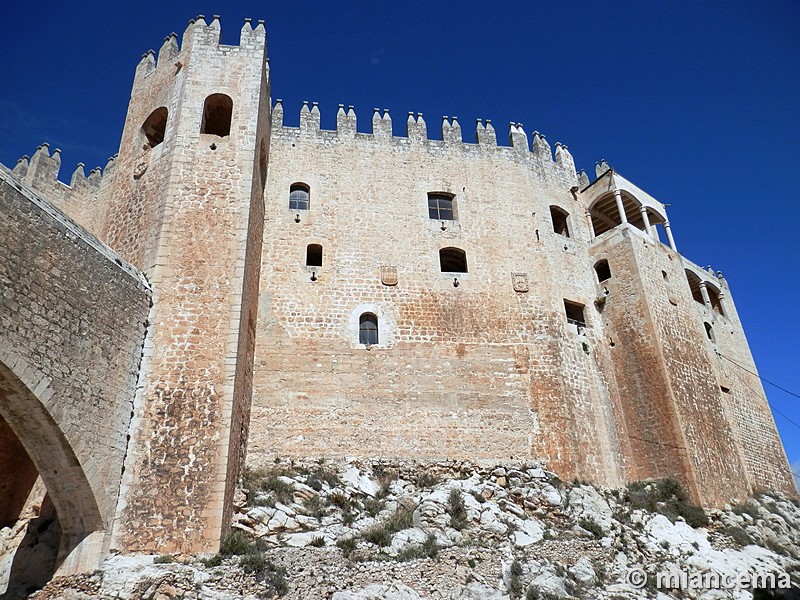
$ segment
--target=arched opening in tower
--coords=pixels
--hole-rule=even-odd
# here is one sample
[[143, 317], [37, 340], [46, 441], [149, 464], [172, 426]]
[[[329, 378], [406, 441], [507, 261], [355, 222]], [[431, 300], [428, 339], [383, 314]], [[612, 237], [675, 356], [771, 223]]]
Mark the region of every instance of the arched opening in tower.
[[55, 573], [61, 540], [61, 528], [58, 516], [36, 467], [16, 434], [4, 418], [0, 414], [0, 597], [9, 599], [26, 598], [34, 591], [43, 587]]

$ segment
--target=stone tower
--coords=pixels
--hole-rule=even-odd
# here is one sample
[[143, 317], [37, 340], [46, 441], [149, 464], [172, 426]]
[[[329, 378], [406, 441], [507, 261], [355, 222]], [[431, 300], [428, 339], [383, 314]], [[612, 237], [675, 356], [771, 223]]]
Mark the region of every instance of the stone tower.
[[155, 60], [153, 51], [146, 53], [137, 67], [108, 206], [101, 237], [146, 274], [155, 291], [145, 346], [112, 545], [125, 550], [160, 548], [176, 552], [215, 550], [231, 511], [232, 494], [245, 439], [250, 395], [263, 214], [263, 195], [269, 139], [269, 79], [264, 26], [244, 23], [239, 46], [221, 45], [219, 17], [207, 24], [202, 16], [190, 23], [179, 48], [175, 33], [167, 37]]

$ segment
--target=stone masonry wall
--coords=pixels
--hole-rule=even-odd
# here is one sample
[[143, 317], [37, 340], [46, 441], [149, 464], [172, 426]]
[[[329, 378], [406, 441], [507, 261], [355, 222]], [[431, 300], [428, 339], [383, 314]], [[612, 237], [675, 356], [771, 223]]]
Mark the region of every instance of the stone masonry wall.
[[[277, 455], [370, 456], [507, 458], [546, 457], [565, 474], [618, 482], [613, 411], [596, 355], [583, 349], [583, 340], [595, 345], [592, 314], [596, 283], [584, 257], [589, 232], [570, 188], [576, 183], [571, 157], [560, 147], [554, 161], [549, 145], [536, 133], [532, 152], [525, 134], [514, 127], [511, 147], [498, 147], [492, 130], [478, 127], [479, 144], [462, 144], [460, 130], [445, 122], [442, 141], [427, 140], [422, 122], [410, 121], [408, 138], [393, 138], [386, 115], [373, 117], [373, 135], [355, 133], [355, 115], [339, 112], [337, 132], [320, 131], [317, 109], [302, 109], [300, 128], [282, 127], [282, 106], [275, 107], [266, 197], [263, 263], [256, 353], [254, 397], [248, 460], [256, 464]], [[427, 192], [454, 193], [458, 220], [444, 225], [428, 218]], [[452, 246], [467, 251], [468, 274], [440, 273], [438, 250]], [[358, 344], [358, 316], [367, 311], [379, 316], [380, 343], [368, 349]], [[585, 337], [566, 324], [563, 298], [585, 303], [590, 327]], [[297, 181], [310, 185], [310, 211], [291, 211], [288, 207], [289, 187]], [[554, 233], [550, 218], [551, 203], [570, 212], [571, 239]], [[323, 245], [323, 268], [305, 267], [306, 245]], [[397, 267], [397, 285], [384, 285], [380, 279], [382, 266]], [[526, 273], [529, 291], [517, 293], [512, 284], [512, 273]]]
[[[110, 528], [116, 505], [150, 300], [150, 289], [142, 275], [65, 216], [5, 172], [0, 172], [0, 362], [5, 375], [0, 412], [33, 460], [50, 492], [66, 533], [82, 533], [69, 528], [89, 526], [100, 530]], [[27, 398], [22, 396], [20, 385], [27, 385]]]

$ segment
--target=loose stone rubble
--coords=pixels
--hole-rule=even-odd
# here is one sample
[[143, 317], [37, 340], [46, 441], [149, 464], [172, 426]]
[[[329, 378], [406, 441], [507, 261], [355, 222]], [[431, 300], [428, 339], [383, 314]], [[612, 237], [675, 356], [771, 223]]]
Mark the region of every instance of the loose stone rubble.
[[[423, 598], [487, 600], [575, 598], [613, 599], [677, 597], [707, 599], [753, 597], [749, 590], [655, 590], [655, 574], [663, 571], [734, 574], [752, 571], [788, 573], [800, 589], [800, 510], [798, 500], [767, 492], [719, 510], [707, 510], [708, 524], [695, 528], [707, 518], [678, 496], [659, 500], [658, 495], [675, 489], [659, 482], [616, 490], [600, 489], [576, 481], [568, 485], [533, 462], [496, 465], [459, 462], [351, 461], [338, 464], [312, 461], [278, 463], [248, 472], [238, 498], [239, 507], [220, 556], [113, 556], [95, 573], [56, 579], [30, 598], [93, 598], [217, 600], [266, 598], [354, 600], [417, 600]], [[643, 569], [650, 581], [640, 590], [627, 579], [632, 569]], [[636, 509], [646, 500], [654, 510]]]

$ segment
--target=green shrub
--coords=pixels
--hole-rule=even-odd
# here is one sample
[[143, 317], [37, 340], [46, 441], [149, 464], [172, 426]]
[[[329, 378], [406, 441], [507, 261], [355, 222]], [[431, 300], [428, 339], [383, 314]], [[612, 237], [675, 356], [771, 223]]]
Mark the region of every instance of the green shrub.
[[749, 545], [754, 543], [754, 541], [746, 531], [739, 526], [731, 525], [724, 528], [724, 533], [730, 537], [737, 544], [741, 546]]
[[357, 541], [355, 537], [349, 537], [347, 538], [342, 538], [336, 541], [336, 546], [342, 550], [343, 555], [347, 558], [355, 550], [357, 545]]
[[175, 562], [175, 556], [167, 554], [158, 556], [154, 559], [154, 564], [166, 564]]
[[222, 554], [218, 553], [206, 558], [200, 559], [201, 564], [208, 568], [218, 567], [222, 564], [223, 558]]
[[397, 560], [401, 562], [421, 558], [433, 558], [437, 556], [439, 549], [435, 536], [430, 533], [422, 544], [408, 547], [401, 551], [397, 556]]
[[627, 486], [628, 498], [632, 509], [642, 509], [652, 512], [662, 514], [673, 522], [679, 517], [683, 517], [691, 527], [703, 527], [709, 525], [709, 520], [703, 508], [692, 504], [687, 493], [680, 483], [672, 479], [668, 478], [651, 482], [633, 482]]
[[446, 510], [450, 518], [450, 526], [457, 530], [462, 530], [467, 524], [467, 514], [463, 496], [461, 491], [455, 487], [449, 494]]
[[285, 578], [287, 570], [269, 560], [261, 553], [255, 554], [248, 554], [241, 557], [239, 563], [242, 569], [253, 576], [267, 587], [269, 592], [282, 596], [288, 591], [288, 586]]
[[226, 533], [221, 542], [219, 554], [223, 556], [239, 555], [243, 555], [252, 551], [252, 544], [249, 538], [243, 531], [236, 529], [231, 529]]
[[270, 493], [273, 498], [278, 501], [285, 504], [292, 502], [294, 489], [292, 485], [279, 479], [279, 477], [285, 475], [285, 471], [276, 468], [270, 469], [259, 468], [261, 469], [246, 469], [243, 478], [243, 485], [247, 490], [247, 500], [250, 505], [259, 505], [268, 504], [270, 501], [262, 499], [260, 501], [257, 496], [259, 492], [265, 492]]
[[303, 506], [308, 516], [311, 516], [320, 520], [324, 516], [326, 507], [325, 501], [319, 496], [313, 496], [304, 502]]
[[604, 534], [601, 526], [594, 520], [590, 518], [583, 518], [579, 520], [579, 526], [589, 532], [597, 539], [601, 539]]
[[732, 507], [732, 512], [738, 515], [743, 515], [747, 514], [755, 521], [759, 519], [759, 512], [758, 507], [754, 505], [751, 501], [748, 501], [743, 503], [737, 504]]
[[417, 478], [417, 483], [418, 487], [425, 489], [426, 488], [433, 488], [441, 482], [440, 478], [434, 474], [427, 471], [423, 471]]
[[413, 510], [403, 507], [399, 507], [395, 512], [384, 521], [369, 528], [361, 535], [365, 540], [382, 547], [390, 545], [393, 534], [399, 531], [413, 527]]
[[334, 492], [328, 496], [328, 501], [333, 505], [339, 508], [344, 511], [350, 511], [352, 507], [352, 503], [350, 499], [346, 494], [339, 492]]
[[309, 544], [309, 546], [316, 547], [323, 547], [326, 545], [324, 537], [321, 536], [313, 538]]
[[378, 515], [385, 505], [385, 503], [383, 500], [375, 498], [365, 498], [362, 502], [363, 507], [365, 511], [369, 516], [374, 517]]
[[519, 598], [522, 594], [523, 587], [521, 577], [523, 573], [523, 569], [521, 563], [516, 559], [510, 564], [509, 575], [509, 593], [512, 598]]

